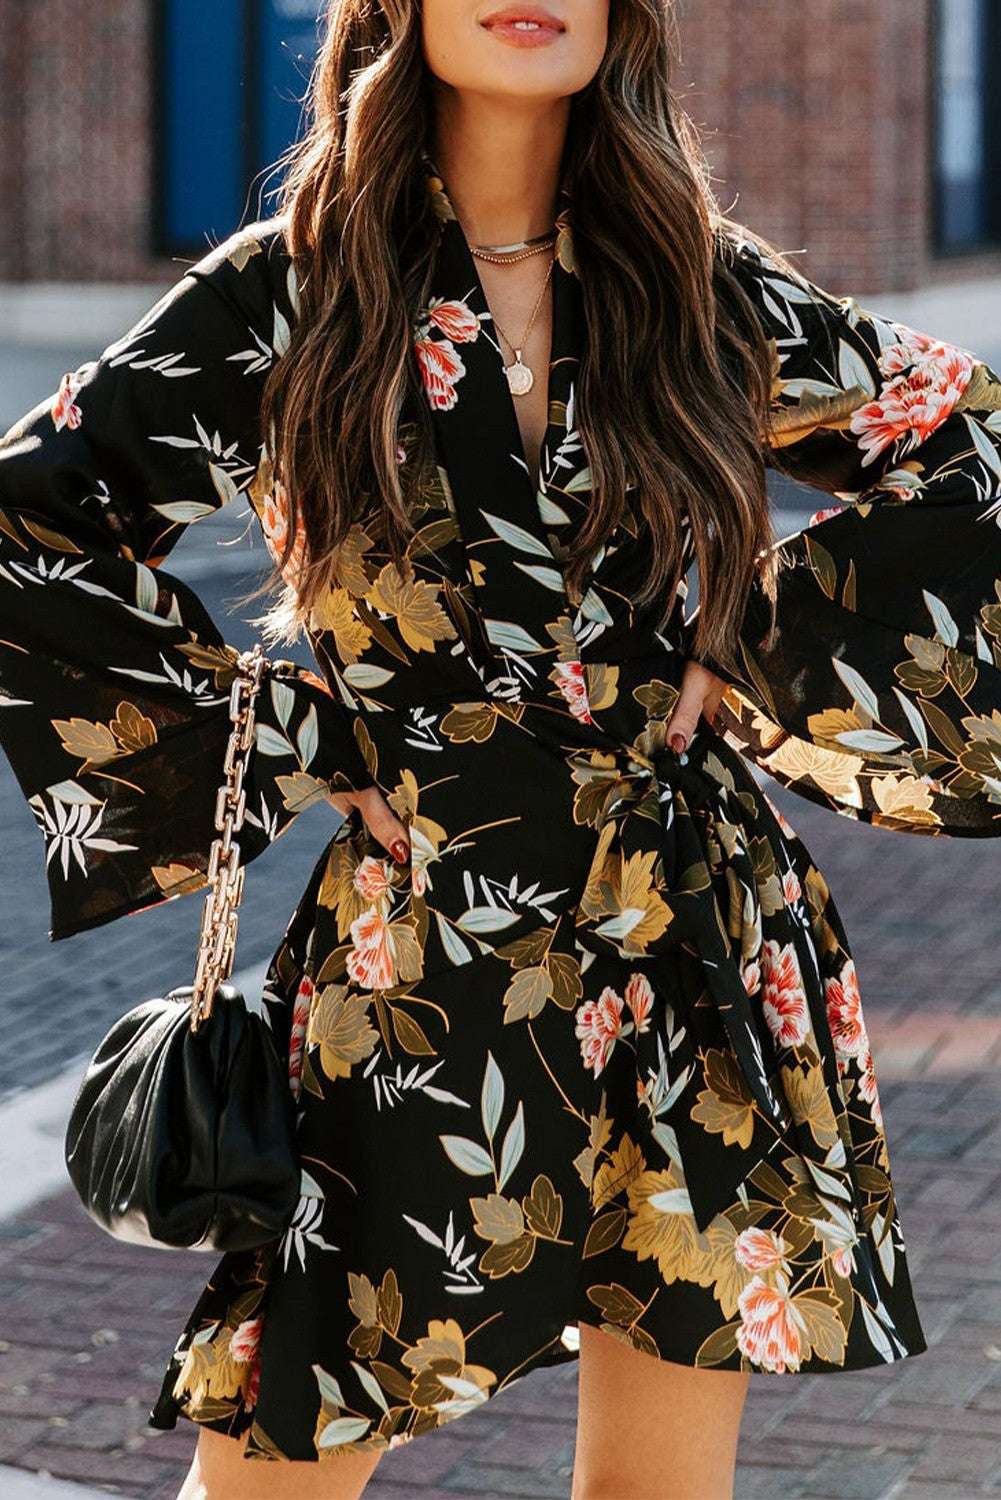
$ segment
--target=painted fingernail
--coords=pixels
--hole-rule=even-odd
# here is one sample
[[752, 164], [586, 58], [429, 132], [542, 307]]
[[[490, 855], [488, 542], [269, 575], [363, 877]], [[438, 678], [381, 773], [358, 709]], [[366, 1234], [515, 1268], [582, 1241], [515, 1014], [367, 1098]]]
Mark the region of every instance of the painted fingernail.
[[671, 737], [671, 746], [679, 755], [685, 751], [687, 742], [685, 734], [676, 731]]
[[390, 853], [397, 864], [402, 865], [406, 864], [409, 856], [409, 851], [408, 846], [404, 839], [399, 838], [390, 845]]

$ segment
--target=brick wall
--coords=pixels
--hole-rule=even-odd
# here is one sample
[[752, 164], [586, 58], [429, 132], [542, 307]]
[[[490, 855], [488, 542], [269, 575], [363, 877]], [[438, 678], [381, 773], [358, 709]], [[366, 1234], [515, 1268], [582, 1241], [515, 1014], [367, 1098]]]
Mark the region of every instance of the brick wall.
[[4, 211], [0, 228], [0, 280], [169, 280], [177, 273], [171, 262], [150, 257], [151, 173], [150, 0], [31, 0], [0, 0], [0, 174]]
[[1001, 254], [935, 261], [930, 257], [931, 0], [730, 0], [679, 0], [682, 57], [674, 85], [701, 131], [721, 205], [735, 216], [785, 249], [806, 251], [795, 260], [805, 273], [833, 290], [902, 291], [945, 279], [1001, 272]]
[[[701, 132], [723, 207], [787, 249], [806, 249], [796, 263], [831, 290], [900, 291], [967, 274], [1001, 273], [1001, 254], [935, 262], [929, 256], [929, 0], [679, 0], [683, 57], [673, 80]], [[0, 280], [123, 280], [168, 282], [177, 275], [177, 262], [149, 255], [153, 203], [151, 66], [152, 0], [0, 0]]]

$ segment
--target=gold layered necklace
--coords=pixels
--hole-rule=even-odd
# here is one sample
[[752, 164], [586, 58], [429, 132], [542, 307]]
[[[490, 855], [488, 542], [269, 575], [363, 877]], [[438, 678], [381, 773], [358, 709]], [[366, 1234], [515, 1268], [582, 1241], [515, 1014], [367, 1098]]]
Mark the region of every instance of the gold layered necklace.
[[495, 316], [493, 320], [495, 327], [514, 352], [514, 360], [503, 368], [512, 394], [516, 396], [527, 394], [534, 385], [534, 373], [523, 357], [523, 349], [536, 317], [555, 265], [555, 251], [556, 229], [531, 239], [500, 246], [468, 245], [474, 257], [496, 264], [512, 264], [553, 248], [553, 254], [542, 287], [520, 341], [514, 343], [504, 331]]

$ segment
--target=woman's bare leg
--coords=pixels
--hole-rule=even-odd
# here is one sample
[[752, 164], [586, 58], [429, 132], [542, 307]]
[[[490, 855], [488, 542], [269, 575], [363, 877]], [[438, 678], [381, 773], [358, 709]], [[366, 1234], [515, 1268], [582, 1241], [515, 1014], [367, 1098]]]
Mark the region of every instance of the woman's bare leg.
[[598, 1328], [581, 1322], [578, 1419], [572, 1500], [732, 1500], [738, 1433], [750, 1377], [748, 1372], [696, 1368], [659, 1359], [622, 1342]]
[[178, 1496], [178, 1500], [358, 1500], [378, 1462], [380, 1454], [351, 1453], [316, 1462], [256, 1460], [242, 1458], [247, 1437], [237, 1440], [203, 1427], [200, 1431], [194, 1460]]

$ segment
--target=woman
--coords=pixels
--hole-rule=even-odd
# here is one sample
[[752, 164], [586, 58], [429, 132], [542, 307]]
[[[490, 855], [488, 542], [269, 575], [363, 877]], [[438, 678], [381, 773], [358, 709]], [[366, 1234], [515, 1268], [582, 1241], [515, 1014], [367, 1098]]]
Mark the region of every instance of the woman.
[[[913, 1299], [852, 955], [823, 877], [738, 752], [805, 797], [889, 828], [964, 836], [1001, 832], [1001, 382], [982, 362], [824, 291], [714, 206], [692, 137], [669, 93], [670, 15], [660, 0], [547, 0], [547, 5], [332, 3], [306, 138], [291, 160], [282, 215], [243, 228], [198, 262], [137, 325], [8, 432], [0, 458], [3, 744], [46, 839], [54, 940], [203, 886], [236, 657], [190, 589], [160, 567], [185, 525], [242, 495], [252, 502], [285, 590], [263, 623], [276, 640], [305, 625], [321, 672], [272, 661], [250, 762], [244, 860], [258, 856], [303, 809], [327, 798], [349, 815], [325, 845], [268, 970], [264, 1006], [298, 1103], [303, 1199], [280, 1244], [222, 1260], [176, 1344], [152, 1423], [194, 1418], [202, 1431], [182, 1497], [357, 1496], [384, 1451], [462, 1417], [535, 1367], [581, 1358], [575, 1498], [729, 1495], [749, 1373], [831, 1372], [899, 1361], [926, 1348]], [[771, 548], [764, 465], [780, 466], [844, 502]], [[685, 575], [696, 562], [703, 604], [684, 620]]]

